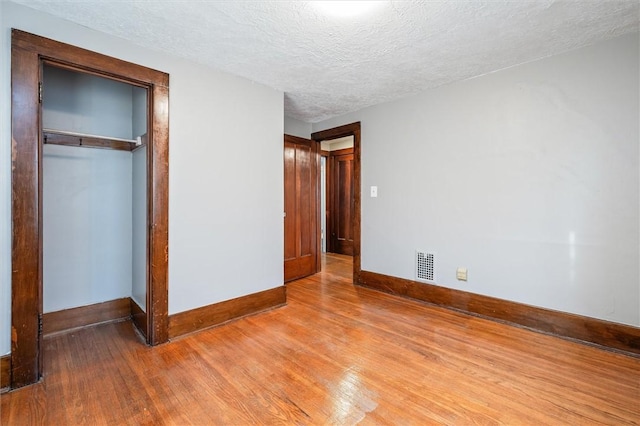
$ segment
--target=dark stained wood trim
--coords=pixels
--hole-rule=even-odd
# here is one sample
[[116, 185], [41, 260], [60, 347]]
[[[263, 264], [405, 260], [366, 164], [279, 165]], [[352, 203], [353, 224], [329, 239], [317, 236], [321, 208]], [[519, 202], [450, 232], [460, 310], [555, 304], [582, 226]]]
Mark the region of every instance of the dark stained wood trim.
[[130, 298], [127, 297], [95, 304], [73, 308], [43, 314], [43, 333], [45, 336], [78, 328], [102, 323], [127, 319], [131, 317], [131, 311]]
[[122, 141], [112, 140], [105, 138], [84, 137], [67, 135], [63, 135], [47, 132], [43, 132], [43, 143], [47, 144], [91, 148], [96, 148], [129, 151], [133, 151], [137, 146], [132, 143]]
[[225, 323], [225, 322], [274, 308], [282, 306], [286, 304], [286, 286], [282, 286], [271, 289], [210, 305], [171, 315], [169, 318], [169, 338], [172, 339], [180, 336]]
[[169, 90], [168, 85], [152, 85], [151, 89], [148, 94], [151, 98], [148, 102], [150, 110], [148, 114], [150, 118], [147, 136], [151, 133], [147, 146], [148, 183], [147, 196], [148, 213], [147, 218], [149, 226], [148, 237], [148, 253], [147, 264], [148, 268], [147, 303], [147, 342], [153, 346], [168, 341], [168, 268], [169, 254], [168, 250], [169, 228], [168, 208], [169, 203]]
[[366, 271], [362, 271], [359, 285], [388, 293], [407, 297], [490, 319], [513, 324], [537, 331], [601, 346], [612, 349], [640, 355], [640, 328], [579, 315], [532, 306], [520, 303], [409, 280]]
[[37, 52], [24, 49], [13, 39], [11, 66], [12, 102], [11, 110], [12, 122], [12, 284], [11, 376], [11, 387], [15, 388], [37, 382], [42, 374], [38, 355], [40, 345], [38, 316], [42, 311], [41, 290], [41, 271], [40, 266], [42, 262], [41, 237], [40, 149], [38, 145], [39, 127], [37, 120], [39, 112], [38, 94], [39, 70], [39, 61]]
[[0, 393], [5, 392], [9, 390], [10, 383], [11, 365], [11, 355], [5, 355], [0, 357]]
[[[157, 86], [169, 87], [169, 75], [160, 71], [84, 49], [16, 29], [12, 29], [12, 46], [39, 56], [48, 64], [66, 68], [73, 71], [81, 71], [102, 77], [110, 78], [114, 80], [145, 87], [152, 83]], [[87, 55], [91, 55], [91, 60], [87, 62]]]
[[330, 151], [329, 154], [331, 156], [337, 156], [351, 154], [353, 153], [353, 148], [345, 148], [340, 150]]
[[42, 248], [41, 139], [38, 94], [38, 89], [43, 63], [101, 76], [147, 88], [149, 113], [148, 174], [148, 257], [149, 273], [148, 292], [148, 343], [155, 345], [168, 340], [168, 156], [169, 74], [14, 29], [12, 33], [12, 212], [12, 318], [11, 387], [15, 388], [38, 382], [42, 365], [38, 328], [39, 317], [42, 313]]
[[148, 336], [147, 327], [147, 316], [145, 311], [138, 305], [136, 301], [130, 298], [130, 310], [131, 318], [135, 326], [141, 331], [144, 336]]
[[361, 122], [353, 123], [313, 133], [310, 138], [318, 142], [352, 135], [354, 140], [353, 152], [354, 154], [353, 175], [354, 183], [354, 216], [352, 220], [353, 250], [353, 282], [357, 284], [360, 280], [361, 268]]

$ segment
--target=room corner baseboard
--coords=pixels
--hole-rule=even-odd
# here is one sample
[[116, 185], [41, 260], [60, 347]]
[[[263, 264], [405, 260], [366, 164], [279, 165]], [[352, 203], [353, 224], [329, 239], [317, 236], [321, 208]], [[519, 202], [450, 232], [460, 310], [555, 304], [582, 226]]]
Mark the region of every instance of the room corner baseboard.
[[110, 301], [74, 308], [53, 312], [43, 314], [43, 335], [45, 336], [73, 329], [97, 324], [107, 322], [131, 318], [131, 305], [130, 298], [127, 297]]
[[253, 314], [284, 305], [286, 304], [286, 286], [281, 286], [275, 288], [229, 300], [174, 314], [169, 316], [169, 338], [172, 339], [187, 334], [221, 324], [234, 319]]
[[640, 355], [640, 328], [579, 315], [526, 305], [520, 303], [414, 281], [362, 270], [359, 285], [384, 292], [422, 301], [490, 319], [509, 323], [545, 333], [636, 355]]
[[0, 357], [0, 393], [8, 392], [10, 385], [11, 360], [11, 355], [9, 354]]
[[141, 308], [133, 298], [130, 298], [130, 312], [132, 320], [134, 324], [141, 332], [144, 336], [148, 336], [147, 329], [147, 315], [145, 311]]

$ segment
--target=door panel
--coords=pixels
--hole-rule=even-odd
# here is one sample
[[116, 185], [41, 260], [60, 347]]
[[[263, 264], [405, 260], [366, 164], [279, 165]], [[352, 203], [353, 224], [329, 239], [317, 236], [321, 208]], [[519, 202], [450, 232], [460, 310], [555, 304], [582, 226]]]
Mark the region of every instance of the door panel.
[[284, 249], [285, 271], [286, 273], [286, 260], [296, 259], [296, 222], [295, 218], [296, 206], [296, 184], [295, 161], [296, 153], [295, 144], [288, 143], [285, 138], [284, 151], [284, 244]]
[[284, 142], [284, 207], [285, 211], [284, 224], [284, 278], [285, 282], [304, 277], [317, 272], [317, 224], [318, 208], [317, 197], [318, 191], [317, 182], [318, 144], [311, 140], [285, 135]]
[[330, 246], [332, 252], [349, 255], [353, 255], [352, 219], [354, 210], [353, 179], [352, 173], [353, 169], [353, 148], [331, 152], [330, 156], [331, 170], [331, 206], [330, 211], [331, 225]]

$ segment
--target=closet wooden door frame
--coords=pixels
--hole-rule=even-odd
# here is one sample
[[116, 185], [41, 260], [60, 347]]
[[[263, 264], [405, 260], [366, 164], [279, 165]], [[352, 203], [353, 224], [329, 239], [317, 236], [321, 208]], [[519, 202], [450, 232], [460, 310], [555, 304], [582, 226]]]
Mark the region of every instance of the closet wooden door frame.
[[127, 83], [147, 89], [148, 154], [147, 161], [147, 304], [147, 343], [154, 345], [168, 341], [168, 138], [169, 74], [18, 30], [12, 28], [11, 75], [12, 175], [12, 269], [11, 389], [38, 382], [42, 374], [41, 328], [42, 314], [42, 160], [41, 91], [42, 65], [46, 63]]

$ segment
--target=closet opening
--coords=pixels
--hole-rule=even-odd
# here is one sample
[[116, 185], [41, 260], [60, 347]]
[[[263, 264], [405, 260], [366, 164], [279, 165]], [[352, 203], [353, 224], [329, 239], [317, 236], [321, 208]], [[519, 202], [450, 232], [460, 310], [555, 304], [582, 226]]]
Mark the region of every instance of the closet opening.
[[12, 315], [10, 386], [16, 388], [37, 382], [43, 374], [42, 330], [51, 325], [49, 316], [59, 317], [58, 313], [104, 305], [113, 306], [126, 317], [130, 317], [145, 336], [146, 343], [154, 345], [168, 341], [168, 107], [169, 75], [162, 72], [17, 30], [12, 29], [11, 89], [12, 139]]
[[43, 60], [41, 108], [43, 143], [42, 149], [43, 293], [43, 335], [47, 335], [85, 324], [72, 321], [72, 317], [97, 315], [108, 321], [105, 311], [113, 311], [113, 316], [130, 316], [134, 311], [137, 327], [146, 338], [146, 323], [140, 320], [146, 312], [147, 272], [147, 92], [146, 88], [57, 66]]

